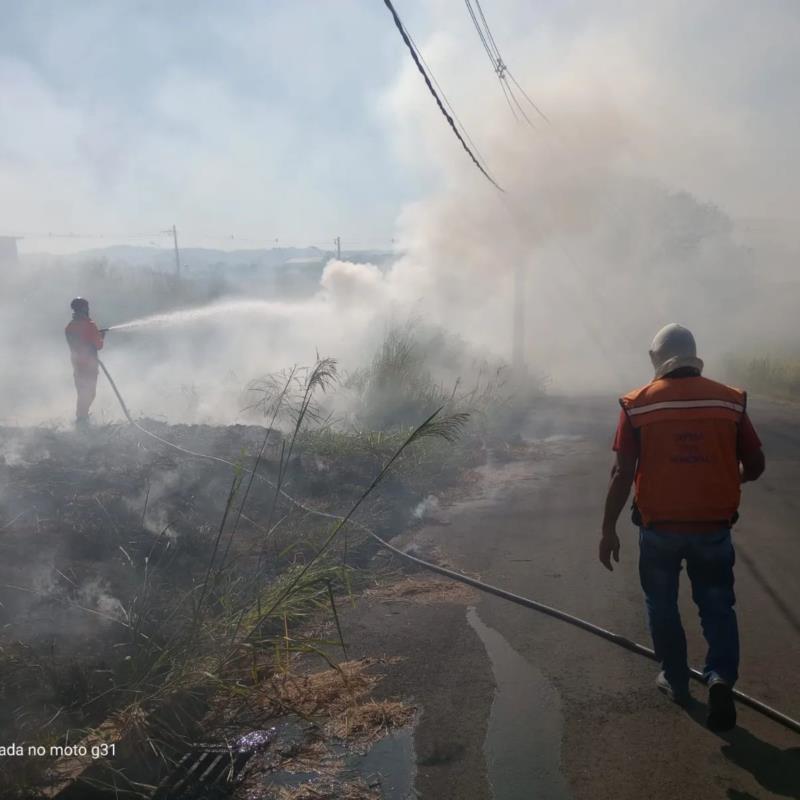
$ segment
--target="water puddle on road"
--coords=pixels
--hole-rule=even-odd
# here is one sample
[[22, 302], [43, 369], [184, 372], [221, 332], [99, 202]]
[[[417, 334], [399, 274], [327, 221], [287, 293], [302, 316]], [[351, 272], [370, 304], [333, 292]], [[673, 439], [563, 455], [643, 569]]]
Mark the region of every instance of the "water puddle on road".
[[367, 781], [368, 785], [380, 787], [382, 800], [405, 800], [413, 796], [413, 789], [416, 776], [416, 756], [413, 735], [413, 726], [392, 731], [374, 744], [368, 752], [356, 760], [358, 770]]
[[501, 634], [483, 623], [474, 607], [467, 609], [467, 620], [483, 642], [492, 665], [496, 687], [484, 747], [488, 773], [494, 800], [568, 800], [571, 796], [567, 783], [560, 771], [561, 742], [563, 721], [559, 694], [545, 676], [515, 651]]
[[[264, 768], [266, 786], [285, 791], [285, 796], [309, 797], [344, 797], [348, 786], [365, 785], [378, 794], [382, 800], [407, 800], [413, 796], [416, 776], [416, 754], [414, 744], [414, 725], [392, 730], [365, 750], [353, 749], [353, 743], [328, 741], [322, 757], [316, 760], [312, 752], [306, 764], [307, 768], [298, 770], [282, 768], [280, 760], [277, 765]], [[289, 724], [282, 728], [284, 739], [278, 738], [272, 749], [278, 751], [318, 740], [309, 740], [300, 726]], [[243, 796], [262, 797], [261, 793]]]

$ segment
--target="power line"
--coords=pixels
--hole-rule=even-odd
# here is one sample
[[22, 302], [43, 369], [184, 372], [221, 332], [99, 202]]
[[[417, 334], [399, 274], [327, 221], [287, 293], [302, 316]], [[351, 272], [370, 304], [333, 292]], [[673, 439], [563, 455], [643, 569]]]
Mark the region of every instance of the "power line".
[[465, 0], [465, 4], [479, 38], [497, 76], [504, 94], [514, 116], [518, 121], [518, 117], [511, 104], [511, 99], [525, 120], [532, 128], [537, 129], [521, 105], [508, 81], [509, 77], [513, 83], [522, 94], [524, 98], [540, 117], [549, 124], [552, 124], [550, 120], [525, 91], [514, 76], [503, 58], [489, 26], [479, 0], [474, 0], [475, 4], [474, 9], [471, 0]]
[[13, 238], [26, 239], [107, 239], [111, 240], [132, 239], [151, 239], [162, 235], [162, 231], [157, 232], [132, 234], [88, 233], [84, 233], [66, 232], [62, 233], [44, 232], [22, 232], [10, 235]]
[[507, 80], [507, 67], [503, 60], [495, 41], [487, 24], [481, 8], [478, 6], [482, 23], [478, 19], [470, 0], [465, 0], [465, 4], [479, 38], [496, 75], [505, 100], [515, 120], [520, 122], [520, 114], [530, 127], [536, 128], [522, 107]]
[[396, 10], [391, 0], [383, 0], [392, 15], [395, 24], [430, 92], [455, 135], [475, 165], [486, 178], [500, 191], [505, 191], [490, 175], [474, 154], [457, 127], [452, 116], [445, 107], [442, 100], [435, 89], [427, 72], [421, 63], [420, 58]]
[[484, 33], [483, 29], [478, 21], [474, 10], [469, 0], [465, 0], [465, 4], [467, 8], [482, 44], [495, 70], [497, 69], [497, 56], [489, 44]]
[[515, 120], [515, 121], [519, 121], [519, 117], [510, 98], [508, 88], [504, 81], [500, 80], [500, 86], [507, 104]]
[[[31, 231], [8, 233], [0, 233], [0, 238], [11, 238], [30, 241], [43, 239], [104, 240], [112, 242], [124, 242], [136, 239], [158, 240], [163, 243], [162, 248], [174, 247], [174, 235], [172, 227], [147, 234], [106, 233], [38, 232]], [[297, 239], [285, 240], [269, 235], [258, 237], [250, 235], [244, 236], [234, 234], [202, 233], [194, 235], [183, 234], [183, 239], [192, 242], [206, 242], [213, 241], [237, 243], [259, 244], [263, 246], [275, 247], [277, 242], [282, 242], [281, 247], [292, 248], [303, 248], [323, 244], [330, 245], [330, 236], [318, 235], [301, 240]], [[388, 236], [375, 238], [354, 235], [345, 237], [351, 245], [371, 246], [390, 246], [396, 244], [395, 240]], [[166, 237], [173, 239], [171, 243], [167, 242]], [[181, 249], [185, 249], [185, 243]]]
[[453, 107], [424, 57], [424, 56], [410, 32], [406, 31], [409, 38], [421, 61], [426, 69], [444, 102], [446, 104], [455, 120], [461, 128], [466, 138], [475, 152], [481, 160], [485, 161], [485, 159], [458, 116]]
[[490, 41], [498, 58], [500, 58], [500, 52], [495, 41], [485, 17], [479, 0], [475, 0], [476, 5], [487, 34]]
[[506, 72], [513, 82], [523, 95], [528, 102], [544, 121], [551, 125], [553, 124], [549, 118], [530, 97], [524, 89], [518, 82], [511, 71], [506, 67]]

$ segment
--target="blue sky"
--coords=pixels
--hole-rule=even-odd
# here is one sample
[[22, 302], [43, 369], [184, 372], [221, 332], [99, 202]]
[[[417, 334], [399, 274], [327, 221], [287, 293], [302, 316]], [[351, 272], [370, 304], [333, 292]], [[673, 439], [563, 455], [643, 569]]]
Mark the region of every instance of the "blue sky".
[[133, 232], [179, 223], [189, 236], [230, 234], [296, 242], [343, 237], [388, 242], [399, 206], [421, 189], [421, 179], [392, 157], [387, 146], [386, 123], [377, 111], [379, 95], [397, 71], [402, 48], [382, 4], [359, 2], [145, 2], [113, 3], [72, 0], [68, 3], [47, 2], [5, 3], [0, 34], [0, 75], [5, 89], [3, 115], [13, 119], [0, 136], [0, 166], [17, 184], [50, 185], [54, 192], [44, 204], [34, 200], [7, 209], [2, 229]]
[[[77, 232], [148, 235], [176, 222], [187, 244], [234, 246], [222, 238], [235, 233], [241, 245], [327, 243], [336, 235], [356, 246], [388, 243], [404, 206], [442, 188], [444, 173], [471, 169], [440, 120], [380, 0], [271, 0], [123, 2], [96, 0], [0, 0], [0, 233]], [[561, 97], [570, 93], [596, 105], [607, 94], [614, 107], [643, 117], [631, 128], [654, 176], [694, 191], [738, 214], [795, 215], [800, 112], [798, 104], [800, 13], [794, 0], [633, 3], [592, 0], [483, 0], [505, 54], [532, 93], [543, 100], [558, 122]], [[398, 8], [490, 162], [508, 124], [507, 114], [460, 0], [397, 0]], [[28, 239], [25, 249], [45, 249], [41, 240]], [[52, 241], [46, 249], [74, 246]]]

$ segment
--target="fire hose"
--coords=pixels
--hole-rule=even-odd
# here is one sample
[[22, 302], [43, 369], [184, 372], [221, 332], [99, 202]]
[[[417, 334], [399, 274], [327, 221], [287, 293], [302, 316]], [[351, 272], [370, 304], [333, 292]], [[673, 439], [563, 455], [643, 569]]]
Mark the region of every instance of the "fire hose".
[[[352, 519], [349, 523], [365, 532], [380, 545], [400, 557], [447, 578], [472, 587], [484, 593], [492, 595], [567, 623], [652, 661], [660, 661], [653, 650], [639, 643], [561, 610], [522, 596], [428, 561], [395, 547], [366, 526]], [[297, 508], [311, 515], [341, 522], [343, 517], [307, 506], [262, 475], [221, 457], [190, 450], [167, 440], [145, 428], [132, 417], [123, 398], [105, 365], [98, 359], [99, 364], [109, 383], [129, 423], [142, 433], [160, 443], [186, 455], [215, 462], [238, 469], [261, 480], [280, 493], [285, 500]], [[800, 721], [737, 689], [733, 689], [733, 695], [741, 705], [746, 706], [786, 728], [800, 734]], [[700, 670], [692, 668], [689, 673], [693, 679], [704, 684], [705, 680]]]

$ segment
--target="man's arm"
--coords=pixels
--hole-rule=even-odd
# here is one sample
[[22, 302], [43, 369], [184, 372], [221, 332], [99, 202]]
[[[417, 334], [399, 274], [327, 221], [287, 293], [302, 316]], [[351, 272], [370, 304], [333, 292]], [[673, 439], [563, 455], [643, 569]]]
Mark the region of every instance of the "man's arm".
[[612, 554], [615, 561], [619, 562], [620, 543], [616, 531], [616, 523], [628, 499], [635, 474], [637, 457], [623, 452], [618, 451], [611, 472], [611, 478], [605, 504], [601, 541], [599, 547], [599, 558], [601, 562], [608, 570], [613, 571], [611, 560]]
[[737, 440], [737, 450], [740, 463], [740, 474], [742, 483], [757, 480], [765, 470], [765, 458], [760, 440], [748, 415], [744, 414], [738, 429]]
[[104, 340], [104, 333], [101, 333], [94, 322], [91, 322], [91, 333], [92, 343], [97, 351], [103, 348]]
[[757, 449], [749, 452], [743, 453], [740, 458], [740, 474], [742, 483], [754, 481], [758, 479], [765, 470], [765, 458], [762, 448]]

